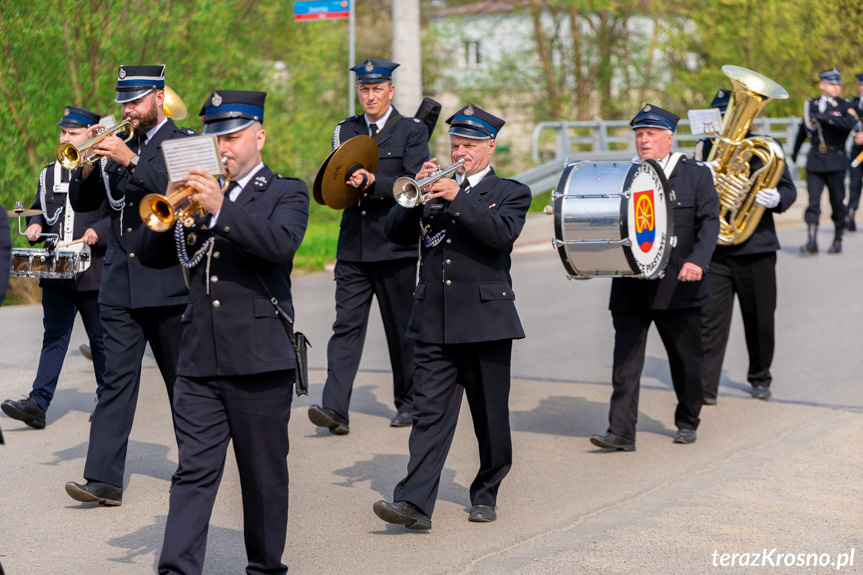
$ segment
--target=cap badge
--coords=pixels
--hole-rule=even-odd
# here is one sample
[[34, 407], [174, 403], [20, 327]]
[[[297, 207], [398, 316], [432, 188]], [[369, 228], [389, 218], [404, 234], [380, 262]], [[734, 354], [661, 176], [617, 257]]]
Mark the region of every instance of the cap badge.
[[473, 109], [472, 104], [470, 104], [465, 108], [464, 112], [464, 116], [473, 116], [475, 112], [474, 111], [474, 107]]
[[69, 107], [66, 107], [64, 111], [64, 116], [66, 116], [70, 115], [71, 111]]
[[118, 75], [119, 79], [121, 80], [125, 79], [127, 74], [126, 73], [125, 69], [122, 67], [120, 67]]
[[213, 106], [218, 107], [220, 106], [222, 102], [222, 98], [218, 93], [214, 91], [211, 100]]
[[724, 98], [725, 96], [726, 95], [724, 90], [720, 90], [717, 95], [720, 98]]
[[642, 110], [644, 112], [650, 112], [651, 110], [651, 106], [648, 104], [647, 106], [646, 104]]
[[364, 67], [365, 71], [371, 73], [374, 69], [374, 65], [370, 58], [368, 59]]

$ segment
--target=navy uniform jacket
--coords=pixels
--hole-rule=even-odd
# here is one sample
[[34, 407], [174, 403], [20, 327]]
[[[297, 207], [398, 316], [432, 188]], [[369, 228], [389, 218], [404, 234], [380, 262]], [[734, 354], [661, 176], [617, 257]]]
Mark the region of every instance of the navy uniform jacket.
[[[796, 201], [797, 191], [786, 162], [781, 178], [775, 187], [780, 194], [780, 203], [773, 208], [765, 208], [762, 216], [749, 239], [740, 244], [728, 246], [716, 245], [716, 255], [729, 257], [753, 254], [774, 252], [780, 249], [779, 241], [776, 232], [773, 214], [783, 213]], [[713, 139], [703, 138], [696, 145], [696, 159], [706, 159], [711, 151]], [[750, 175], [762, 167], [762, 162], [757, 156], [753, 156], [750, 164]], [[758, 136], [749, 131], [745, 137]], [[774, 139], [773, 140], [781, 147], [781, 143]]]
[[[391, 243], [385, 237], [384, 228], [388, 212], [395, 204], [393, 185], [398, 178], [405, 176], [414, 178], [429, 157], [427, 128], [418, 119], [402, 117], [394, 107], [386, 125], [375, 137], [379, 150], [379, 161], [374, 184], [367, 189], [367, 195], [356, 204], [344, 209], [341, 221], [337, 249], [337, 259], [352, 262], [374, 262], [417, 257], [416, 235], [412, 244], [402, 246]], [[333, 142], [334, 148], [353, 137], [370, 134], [364, 116], [360, 114], [344, 120], [335, 128]]]
[[3, 216], [0, 220], [0, 304], [2, 304], [7, 288], [9, 279], [11, 264], [11, 251], [12, 247], [10, 231], [10, 223], [8, 218], [5, 213], [5, 209], [0, 204], [0, 209], [4, 212]]
[[[190, 301], [182, 317], [183, 330], [177, 371], [178, 375], [189, 377], [235, 376], [291, 369], [296, 365], [295, 355], [287, 334], [255, 272], [259, 274], [282, 308], [294, 319], [290, 278], [294, 256], [303, 238], [308, 221], [309, 197], [307, 185], [299, 180], [274, 175], [265, 165], [247, 184], [235, 202], [225, 199], [213, 230], [208, 228], [212, 215], [198, 217], [196, 223], [183, 232], [189, 258], [211, 237], [215, 239], [211, 258], [204, 257], [201, 262], [190, 270]], [[137, 249], [144, 264], [158, 269], [178, 263], [174, 229], [160, 234], [145, 228], [139, 237]]]
[[[847, 160], [845, 151], [846, 141], [849, 133], [856, 125], [859, 119], [854, 107], [846, 98], [835, 98], [832, 104], [829, 101], [823, 114], [819, 112], [818, 107], [819, 98], [809, 98], [804, 105], [804, 118], [799, 127], [792, 154], [795, 159], [807, 135], [811, 145], [807, 158], [806, 170], [812, 172], [844, 172], [847, 168]], [[823, 143], [826, 147], [826, 151], [820, 151], [819, 146]], [[807, 119], [811, 119], [813, 123], [811, 129], [807, 124]], [[823, 133], [823, 142], [821, 138]]]
[[[42, 226], [42, 233], [56, 233], [60, 235], [59, 243], [81, 238], [87, 229], [92, 228], [99, 238], [98, 242], [90, 247], [91, 253], [90, 267], [74, 279], [40, 279], [39, 286], [57, 289], [80, 291], [95, 291], [99, 289], [105, 255], [109, 239], [110, 221], [110, 207], [105, 196], [98, 210], [91, 212], [75, 213], [72, 237], [62, 238], [65, 219], [66, 193], [54, 193], [55, 162], [43, 168], [44, 180], [46, 213], [30, 217], [27, 221], [28, 226], [36, 223]], [[42, 210], [41, 191], [37, 183], [36, 198], [30, 209]], [[45, 216], [52, 217], [60, 211], [53, 225], [48, 226]], [[34, 242], [30, 242], [31, 246], [44, 241], [44, 237]], [[63, 169], [64, 180], [70, 174]]]
[[424, 342], [438, 344], [458, 344], [521, 338], [525, 336], [514, 303], [515, 298], [510, 273], [512, 248], [524, 225], [526, 214], [532, 200], [530, 189], [520, 182], [499, 178], [492, 169], [468, 194], [461, 190], [450, 204], [437, 199], [410, 210], [397, 205], [390, 210], [386, 224], [387, 237], [405, 246], [417, 240], [421, 222], [435, 228], [434, 232], [446, 231], [442, 241], [429, 248], [423, 242], [419, 280], [414, 293], [414, 301], [407, 332], [408, 337]]
[[[133, 175], [126, 168], [111, 160], [106, 163], [105, 171], [108, 175], [113, 198], [119, 201], [125, 194], [126, 204], [122, 212], [112, 209], [110, 238], [104, 264], [99, 299], [100, 304], [129, 309], [180, 305], [188, 302], [188, 293], [180, 266], [158, 271], [146, 268], [136, 259], [135, 247], [139, 231], [144, 228], [139, 213], [139, 204], [144, 195], [151, 193], [165, 194], [168, 181], [161, 145], [164, 140], [195, 135], [194, 131], [176, 126], [169, 118], [139, 154], [140, 158]], [[74, 171], [69, 190], [73, 209], [77, 212], [97, 211], [106, 195], [100, 163], [85, 181], [81, 179], [81, 168]], [[130, 149], [135, 150], [136, 139], [128, 142]]]
[[[664, 276], [655, 280], [646, 280], [630, 278], [616, 278], [612, 280], [612, 285], [609, 309], [614, 312], [642, 312], [650, 310], [680, 309], [703, 306], [710, 298], [709, 284], [706, 275], [716, 244], [719, 232], [719, 205], [710, 170], [704, 164], [684, 157], [680, 159], [668, 180], [670, 189], [669, 201], [673, 210], [674, 232], [677, 239], [676, 246], [672, 248]], [[682, 267], [687, 261], [697, 265], [706, 273], [698, 282], [679, 282], [677, 278]]]

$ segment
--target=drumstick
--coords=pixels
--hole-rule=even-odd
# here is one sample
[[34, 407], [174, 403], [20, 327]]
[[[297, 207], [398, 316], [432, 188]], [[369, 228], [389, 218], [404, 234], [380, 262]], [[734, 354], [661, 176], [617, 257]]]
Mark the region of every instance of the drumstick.
[[863, 152], [862, 152], [852, 161], [851, 166], [851, 168], [855, 168], [862, 163], [863, 163]]
[[81, 239], [74, 240], [66, 242], [60, 243], [54, 246], [55, 249], [58, 249], [79, 243], [81, 243], [84, 241], [82, 237]]

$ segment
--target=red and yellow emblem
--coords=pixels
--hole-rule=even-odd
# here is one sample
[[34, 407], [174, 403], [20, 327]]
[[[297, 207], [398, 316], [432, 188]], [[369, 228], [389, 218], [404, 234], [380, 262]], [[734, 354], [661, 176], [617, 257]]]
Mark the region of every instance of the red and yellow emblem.
[[645, 253], [649, 252], [652, 247], [655, 240], [656, 232], [656, 224], [654, 198], [654, 189], [633, 193], [636, 242], [641, 250]]

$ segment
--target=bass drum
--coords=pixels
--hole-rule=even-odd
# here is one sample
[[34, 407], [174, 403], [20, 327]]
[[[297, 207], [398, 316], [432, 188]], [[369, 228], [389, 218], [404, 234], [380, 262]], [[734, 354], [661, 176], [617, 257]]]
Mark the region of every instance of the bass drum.
[[555, 223], [555, 245], [570, 279], [585, 279], [597, 277], [628, 277], [644, 279], [662, 278], [673, 244], [673, 211], [668, 205], [669, 185], [661, 168], [654, 160], [636, 160], [629, 162], [597, 162], [577, 161], [566, 165], [558, 186], [552, 195]]

